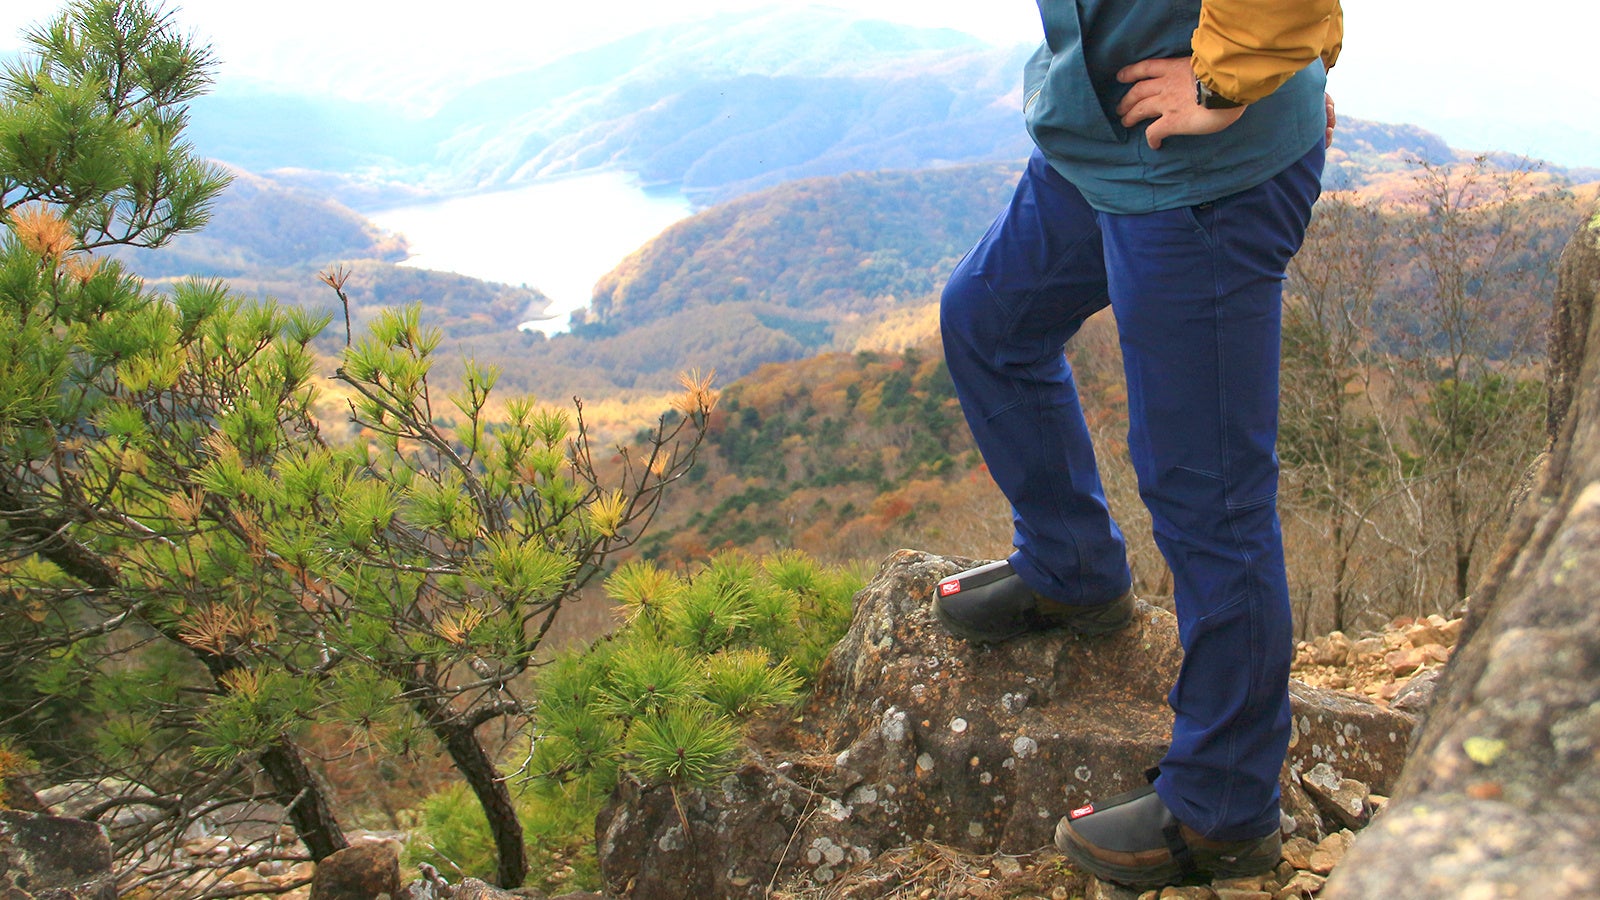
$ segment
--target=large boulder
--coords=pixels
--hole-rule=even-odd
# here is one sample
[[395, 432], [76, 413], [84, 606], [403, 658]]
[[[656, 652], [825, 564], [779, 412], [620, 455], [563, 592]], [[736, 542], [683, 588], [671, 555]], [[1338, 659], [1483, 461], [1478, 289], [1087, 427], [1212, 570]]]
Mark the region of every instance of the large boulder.
[[1520, 505], [1500, 555], [1473, 596], [1465, 635], [1437, 689], [1435, 700], [1389, 809], [1364, 832], [1323, 896], [1332, 900], [1388, 896], [1392, 885], [1405, 884], [1409, 898], [1511, 897], [1574, 898], [1600, 897], [1600, 603], [1595, 602], [1600, 581], [1600, 333], [1593, 306], [1600, 291], [1600, 217], [1599, 212], [1572, 239], [1562, 259], [1551, 346], [1551, 447], [1538, 486]]
[[[1031, 636], [988, 649], [951, 638], [930, 618], [929, 601], [936, 581], [975, 563], [900, 550], [857, 598], [852, 626], [828, 659], [814, 695], [799, 713], [764, 722], [738, 769], [711, 791], [623, 784], [599, 821], [600, 864], [610, 890], [635, 898], [761, 898], [774, 882], [801, 873], [821, 882], [886, 850], [924, 839], [978, 853], [1032, 851], [1049, 844], [1056, 820], [1077, 805], [1143, 784], [1143, 771], [1164, 755], [1172, 720], [1165, 698], [1182, 659], [1174, 616], [1141, 602], [1133, 626], [1112, 635], [1086, 639], [1063, 633]], [[1361, 781], [1382, 793], [1394, 785], [1410, 735], [1413, 719], [1360, 698], [1294, 685], [1294, 742], [1285, 769], [1286, 825], [1314, 841], [1340, 824], [1324, 824], [1315, 804], [1300, 787], [1301, 774], [1316, 769], [1322, 779]]]
[[0, 898], [38, 898], [52, 900], [113, 900], [117, 897], [109, 840], [104, 829], [94, 823], [77, 819], [0, 809]]
[[377, 900], [381, 897], [394, 898], [400, 891], [399, 846], [393, 842], [385, 841], [354, 844], [327, 857], [317, 864], [309, 894], [310, 900]]

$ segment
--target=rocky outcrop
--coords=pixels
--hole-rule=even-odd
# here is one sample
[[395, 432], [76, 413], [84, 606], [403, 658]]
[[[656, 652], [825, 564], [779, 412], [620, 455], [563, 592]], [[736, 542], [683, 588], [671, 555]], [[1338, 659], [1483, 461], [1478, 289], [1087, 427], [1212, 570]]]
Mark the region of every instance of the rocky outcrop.
[[[1063, 633], [1032, 636], [992, 648], [975, 647], [946, 635], [929, 616], [928, 601], [937, 580], [975, 563], [900, 550], [858, 596], [851, 629], [830, 656], [815, 693], [796, 718], [765, 722], [740, 766], [712, 790], [623, 785], [600, 819], [600, 863], [610, 891], [636, 898], [761, 898], [776, 881], [800, 874], [819, 882], [889, 849], [925, 840], [972, 852], [1028, 853], [1048, 844], [1057, 819], [1079, 804], [1142, 784], [1142, 772], [1163, 756], [1172, 719], [1165, 700], [1181, 659], [1175, 619], [1167, 612], [1141, 603], [1133, 626], [1110, 636], [1084, 639]], [[1413, 719], [1359, 697], [1297, 684], [1294, 688], [1294, 739], [1284, 773], [1286, 829], [1314, 844], [1345, 825], [1322, 809], [1349, 801], [1346, 780], [1386, 794], [1399, 773]], [[1302, 788], [1312, 771], [1337, 799], [1317, 798]]]
[[109, 840], [104, 829], [93, 823], [77, 819], [0, 809], [0, 898], [48, 898], [52, 900], [115, 900], [116, 894]]
[[310, 891], [310, 900], [373, 900], [381, 896], [393, 897], [400, 892], [399, 846], [391, 842], [358, 843], [332, 854], [317, 864]]
[[1407, 896], [1424, 900], [1467, 897], [1587, 898], [1600, 894], [1600, 688], [1600, 472], [1600, 339], [1593, 305], [1600, 290], [1600, 217], [1599, 212], [1577, 233], [1563, 256], [1552, 337], [1550, 449], [1539, 485], [1520, 506], [1500, 556], [1474, 595], [1462, 643], [1437, 687], [1436, 699], [1390, 808], [1365, 831], [1323, 896], [1337, 900], [1385, 896], [1389, 885], [1407, 884]]

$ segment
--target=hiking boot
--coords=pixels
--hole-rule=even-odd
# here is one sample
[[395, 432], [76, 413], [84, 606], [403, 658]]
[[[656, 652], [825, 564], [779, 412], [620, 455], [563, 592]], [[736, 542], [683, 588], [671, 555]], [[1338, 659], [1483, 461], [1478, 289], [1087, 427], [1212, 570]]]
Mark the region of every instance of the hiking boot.
[[1120, 629], [1131, 621], [1134, 607], [1132, 591], [1106, 603], [1082, 606], [1061, 603], [1037, 594], [1016, 575], [1009, 561], [1000, 560], [941, 579], [934, 593], [933, 612], [947, 631], [970, 642], [988, 644], [1002, 642], [1025, 634], [1063, 628], [1085, 635], [1103, 634]]
[[1082, 869], [1102, 879], [1142, 890], [1166, 885], [1251, 876], [1272, 871], [1281, 859], [1281, 839], [1278, 829], [1261, 838], [1237, 841], [1213, 841], [1177, 821], [1150, 785], [1099, 804], [1083, 806], [1059, 821], [1053, 838], [1056, 846]]

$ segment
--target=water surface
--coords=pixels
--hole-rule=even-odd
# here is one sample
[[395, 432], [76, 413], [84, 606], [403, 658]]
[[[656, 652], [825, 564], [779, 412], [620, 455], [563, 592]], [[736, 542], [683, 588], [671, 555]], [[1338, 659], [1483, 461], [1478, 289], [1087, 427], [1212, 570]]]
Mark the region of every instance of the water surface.
[[687, 200], [677, 193], [647, 192], [626, 172], [601, 172], [545, 181], [519, 188], [388, 210], [369, 216], [380, 227], [405, 235], [413, 254], [403, 265], [454, 272], [485, 280], [537, 288], [553, 300], [546, 319], [523, 326], [552, 332], [565, 329], [570, 313], [589, 304], [594, 283], [631, 252], [692, 211]]

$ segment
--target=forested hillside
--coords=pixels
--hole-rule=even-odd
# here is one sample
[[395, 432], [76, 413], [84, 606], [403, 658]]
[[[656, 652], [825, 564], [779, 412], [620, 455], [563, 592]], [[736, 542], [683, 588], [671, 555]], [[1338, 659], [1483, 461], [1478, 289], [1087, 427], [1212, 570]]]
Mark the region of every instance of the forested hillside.
[[[1483, 163], [1435, 169], [1411, 167], [1401, 196], [1334, 195], [1324, 200], [1287, 288], [1282, 455], [1284, 528], [1294, 546], [1294, 586], [1301, 626], [1312, 630], [1377, 623], [1393, 615], [1449, 611], [1481, 569], [1507, 495], [1537, 448], [1545, 320], [1556, 255], [1577, 221], [1579, 203], [1538, 174], [1504, 171]], [[651, 555], [686, 559], [715, 548], [798, 548], [826, 559], [872, 558], [903, 545], [978, 557], [1009, 552], [1010, 519], [970, 442], [937, 348], [931, 295], [918, 301], [929, 315], [907, 320], [921, 341], [902, 351], [835, 352], [797, 362], [766, 366], [730, 385], [707, 433], [714, 454], [692, 475], [700, 489], [671, 501], [646, 549]], [[1124, 454], [1125, 406], [1114, 325], [1104, 313], [1092, 319], [1069, 350], [1098, 447], [1109, 497], [1129, 536], [1140, 589], [1158, 595], [1168, 588]]]
[[[319, 273], [343, 268], [351, 272], [347, 285], [355, 324], [367, 322], [381, 309], [425, 302], [430, 323], [457, 337], [493, 332], [513, 332], [517, 324], [542, 311], [549, 301], [535, 289], [490, 283], [453, 273], [403, 267], [409, 249], [403, 236], [383, 232], [368, 220], [325, 195], [245, 171], [229, 169], [230, 183], [217, 200], [204, 230], [180, 235], [159, 249], [117, 248], [111, 253], [155, 286], [169, 286], [190, 277], [226, 279], [235, 290], [314, 310], [342, 315], [337, 298], [319, 278]], [[332, 329], [325, 340], [336, 340]]]
[[[177, 273], [229, 278], [234, 288], [337, 314], [335, 297], [316, 277], [324, 270], [344, 265], [351, 273], [346, 285], [358, 325], [382, 308], [422, 301], [424, 323], [442, 329], [448, 358], [469, 356], [500, 368], [503, 386], [547, 397], [657, 396], [674, 388], [678, 371], [693, 367], [717, 371], [725, 384], [766, 363], [799, 360], [820, 352], [909, 345], [928, 337], [931, 306], [950, 269], [1008, 200], [1017, 165], [982, 164], [910, 171], [858, 173], [786, 183], [717, 205], [672, 226], [623, 261], [597, 284], [591, 309], [575, 314], [573, 331], [552, 337], [518, 332], [515, 326], [548, 302], [536, 291], [393, 264], [405, 252], [402, 238], [379, 233], [349, 209], [271, 180], [241, 173], [219, 202], [212, 228], [154, 252], [129, 253], [132, 265], [158, 281]], [[1343, 178], [1363, 184], [1358, 192], [1394, 210], [1417, 202], [1419, 159], [1444, 171], [1456, 156], [1424, 131], [1348, 122], [1330, 159], [1330, 183]], [[1382, 288], [1374, 302], [1390, 336], [1416, 331], [1406, 320], [1420, 290], [1411, 273]], [[1557, 221], [1529, 221], [1541, 237], [1530, 246], [1547, 255], [1564, 234]], [[1497, 261], [1507, 268], [1537, 267], [1545, 258], [1524, 247], [1517, 258]], [[1556, 176], [1538, 171], [1525, 177], [1527, 184], [1556, 185]], [[1486, 159], [1484, 172], [1521, 171]]]
[[589, 331], [616, 332], [702, 306], [756, 303], [788, 308], [792, 315], [818, 323], [809, 331], [826, 333], [830, 323], [877, 312], [900, 300], [924, 296], [940, 287], [955, 261], [1007, 201], [1017, 168], [995, 165], [898, 172], [860, 173], [794, 182], [720, 205], [673, 227], [628, 258], [596, 285], [593, 302], [584, 321]]
[[1015, 174], [1009, 167], [981, 165], [910, 172], [862, 173], [786, 184], [720, 205], [675, 225], [626, 260], [597, 286], [594, 308], [567, 335], [485, 337], [463, 344], [464, 350], [503, 364], [503, 383], [542, 394], [579, 392], [594, 398], [628, 389], [662, 391], [674, 386], [678, 372], [688, 368], [715, 369], [725, 384], [768, 362], [802, 359], [827, 349], [852, 349], [860, 339], [926, 307], [959, 257], [1005, 203]]
[[157, 251], [118, 247], [115, 254], [137, 268], [147, 278], [156, 279], [194, 274], [229, 278], [273, 269], [314, 267], [335, 259], [365, 259], [394, 263], [404, 260], [409, 252], [404, 237], [382, 233], [377, 227], [340, 203], [313, 192], [289, 187], [272, 179], [235, 168], [226, 169], [231, 182], [217, 200], [204, 230], [180, 235]]

